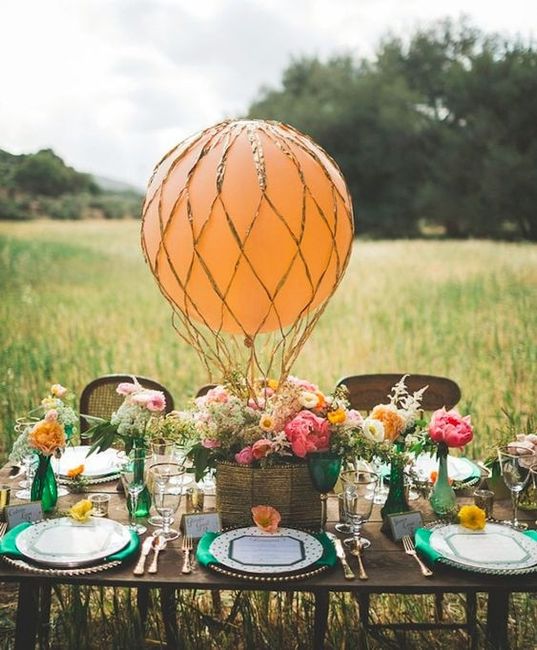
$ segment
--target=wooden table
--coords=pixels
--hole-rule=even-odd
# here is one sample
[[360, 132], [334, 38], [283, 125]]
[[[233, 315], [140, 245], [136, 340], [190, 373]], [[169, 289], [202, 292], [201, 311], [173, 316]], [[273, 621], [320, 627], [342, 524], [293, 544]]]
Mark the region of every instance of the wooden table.
[[[26, 650], [34, 646], [39, 620], [38, 587], [65, 584], [95, 585], [110, 587], [134, 587], [161, 588], [169, 603], [173, 601], [175, 589], [301, 591], [314, 593], [316, 602], [314, 648], [322, 648], [328, 610], [330, 592], [353, 592], [356, 596], [387, 593], [402, 594], [476, 593], [488, 592], [487, 638], [494, 648], [508, 648], [507, 629], [508, 601], [511, 592], [537, 592], [537, 574], [520, 577], [491, 576], [460, 571], [447, 567], [435, 566], [433, 578], [423, 578], [414, 560], [403, 553], [402, 546], [387, 539], [380, 531], [380, 516], [376, 508], [371, 521], [365, 526], [364, 533], [373, 542], [365, 554], [366, 569], [369, 575], [369, 581], [346, 581], [340, 567], [306, 580], [278, 584], [252, 583], [214, 573], [204, 568], [198, 568], [190, 575], [180, 574], [181, 562], [180, 542], [172, 542], [160, 557], [158, 574], [134, 577], [131, 564], [88, 576], [54, 578], [29, 574], [0, 562], [0, 582], [18, 582], [19, 586], [15, 649]], [[108, 492], [112, 495], [109, 516], [125, 523], [127, 516], [124, 497], [117, 493], [115, 483], [89, 487], [91, 492]], [[59, 499], [58, 506], [62, 511], [84, 496], [73, 494]], [[499, 518], [510, 516], [509, 503], [495, 503], [495, 516]], [[13, 494], [18, 481], [8, 479], [8, 467], [0, 469], [0, 483], [13, 483]], [[179, 632], [172, 621], [166, 629], [168, 637], [178, 638]], [[338, 505], [332, 500], [329, 516]], [[422, 502], [420, 508], [425, 509], [427, 505]]]

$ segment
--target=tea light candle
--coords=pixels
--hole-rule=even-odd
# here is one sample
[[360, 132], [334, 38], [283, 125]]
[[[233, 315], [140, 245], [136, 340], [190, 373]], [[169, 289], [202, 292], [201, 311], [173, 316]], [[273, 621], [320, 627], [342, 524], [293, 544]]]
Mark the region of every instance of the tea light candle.
[[89, 500], [91, 501], [93, 509], [93, 516], [98, 517], [104, 517], [108, 516], [108, 512], [110, 499], [110, 495], [106, 494], [93, 494], [89, 496]]

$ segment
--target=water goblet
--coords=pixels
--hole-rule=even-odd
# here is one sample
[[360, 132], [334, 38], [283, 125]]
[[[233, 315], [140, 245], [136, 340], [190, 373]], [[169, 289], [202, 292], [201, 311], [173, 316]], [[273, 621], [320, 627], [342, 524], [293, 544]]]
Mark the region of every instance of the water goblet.
[[15, 496], [20, 499], [31, 499], [31, 488], [37, 464], [38, 457], [34, 450], [30, 448], [21, 458], [25, 471], [26, 479], [19, 482], [19, 487], [25, 488], [16, 492]]
[[352, 527], [349, 520], [345, 507], [345, 496], [344, 492], [342, 492], [337, 494], [338, 500], [338, 506], [339, 522], [335, 524], [335, 528], [339, 533], [346, 534], [350, 534], [352, 531]]
[[156, 510], [162, 518], [162, 528], [154, 532], [156, 536], [164, 537], [167, 541], [177, 539], [180, 535], [179, 531], [172, 529], [173, 516], [179, 507], [183, 492], [182, 485], [182, 479], [184, 475], [184, 470], [179, 463], [160, 463], [151, 467], [151, 471], [153, 475], [153, 500]]
[[528, 482], [530, 477], [530, 467], [537, 459], [537, 455], [526, 447], [514, 445], [509, 445], [505, 447], [498, 448], [498, 457], [502, 476], [505, 484], [511, 492], [513, 511], [512, 521], [508, 522], [515, 529], [523, 530], [527, 528], [527, 525], [518, 521], [518, 510], [520, 495]]
[[145, 459], [145, 452], [141, 450], [132, 450], [126, 461], [120, 468], [120, 472], [121, 478], [131, 503], [131, 507], [129, 510], [129, 530], [135, 532], [139, 535], [143, 534], [147, 528], [136, 521], [136, 512], [138, 505], [138, 499], [145, 486], [145, 477], [138, 472], [139, 463]]
[[[151, 465], [162, 463], [173, 462], [175, 461], [175, 449], [176, 445], [175, 441], [161, 437], [150, 440]], [[159, 515], [153, 515], [148, 518], [148, 523], [153, 526], [161, 527], [163, 524], [163, 518]], [[149, 473], [151, 480], [154, 478], [150, 470]], [[149, 488], [152, 493], [152, 485], [148, 485]]]
[[367, 548], [371, 545], [369, 540], [361, 536], [361, 526], [370, 519], [374, 501], [369, 494], [375, 491], [379, 479], [378, 475], [372, 472], [359, 470], [344, 471], [341, 476], [344, 488], [344, 507], [348, 518], [352, 527], [352, 537], [344, 540], [344, 544], [351, 549], [362, 549]]
[[340, 473], [342, 458], [330, 452], [316, 452], [308, 455], [307, 459], [311, 479], [316, 490], [320, 491], [321, 503], [321, 530], [324, 531], [327, 518], [327, 504], [328, 492], [333, 489], [337, 482]]

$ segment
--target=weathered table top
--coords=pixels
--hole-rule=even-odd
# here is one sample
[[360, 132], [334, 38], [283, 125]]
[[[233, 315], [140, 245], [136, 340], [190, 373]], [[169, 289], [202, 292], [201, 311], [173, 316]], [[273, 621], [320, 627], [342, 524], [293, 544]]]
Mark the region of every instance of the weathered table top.
[[[369, 581], [345, 580], [340, 566], [314, 577], [298, 581], [267, 583], [241, 580], [218, 574], [200, 566], [189, 575], [181, 575], [182, 557], [179, 541], [171, 542], [159, 558], [159, 572], [155, 575], [133, 576], [131, 563], [100, 573], [85, 576], [61, 577], [45, 577], [17, 570], [0, 561], [0, 581], [10, 582], [45, 581], [52, 583], [134, 587], [144, 585], [153, 587], [174, 586], [180, 589], [233, 589], [315, 591], [355, 591], [365, 593], [414, 593], [498, 591], [525, 592], [537, 591], [537, 574], [522, 576], [492, 576], [457, 570], [449, 567], [435, 566], [433, 578], [426, 578], [422, 576], [414, 559], [404, 554], [401, 543], [394, 543], [381, 533], [379, 509], [375, 507], [372, 519], [364, 526], [363, 534], [371, 540], [371, 547], [363, 554]], [[116, 521], [127, 522], [127, 514], [125, 498], [117, 492], [115, 482], [88, 487], [88, 492], [111, 493], [109, 516]], [[7, 466], [0, 470], [0, 482], [12, 485], [12, 504], [18, 503], [13, 493], [18, 489], [19, 479], [9, 479]], [[509, 518], [511, 514], [510, 504], [504, 501], [495, 503], [495, 518]], [[66, 510], [84, 495], [71, 494], [58, 499], [58, 509]], [[427, 504], [422, 501], [415, 501], [410, 505], [421, 510], [429, 521], [433, 516]], [[521, 518], [526, 520], [531, 527], [535, 527], [535, 513], [521, 512]], [[336, 499], [329, 499], [329, 520], [333, 519], [337, 506]], [[358, 574], [354, 558], [349, 557], [349, 563]], [[461, 501], [472, 502], [471, 498], [465, 497]], [[333, 529], [330, 522], [327, 529]]]

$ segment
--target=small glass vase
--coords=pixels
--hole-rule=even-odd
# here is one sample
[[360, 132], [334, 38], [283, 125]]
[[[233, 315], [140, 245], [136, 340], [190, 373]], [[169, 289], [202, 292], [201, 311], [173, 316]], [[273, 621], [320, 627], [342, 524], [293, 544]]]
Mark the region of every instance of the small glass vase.
[[437, 455], [439, 462], [438, 475], [431, 494], [430, 503], [434, 513], [440, 517], [447, 517], [457, 512], [457, 501], [455, 492], [449, 483], [447, 464], [448, 453], [448, 449], [447, 445], [440, 443], [438, 447], [438, 451]]
[[135, 481], [145, 484], [143, 490], [139, 493], [136, 505], [136, 512], [132, 513], [132, 500], [127, 493], [127, 504], [128, 512], [138, 518], [145, 518], [149, 517], [152, 500], [149, 489], [145, 483], [145, 462], [147, 446], [144, 438], [135, 438], [133, 444], [133, 448], [137, 453], [134, 462]]
[[[386, 533], [390, 531], [389, 524], [388, 515], [404, 512], [408, 512], [410, 509], [407, 500], [405, 485], [405, 481], [404, 466], [402, 462], [395, 461], [391, 463], [390, 474], [390, 482], [389, 491], [386, 500], [380, 512], [383, 522], [381, 530]], [[398, 454], [402, 452], [404, 447], [404, 443], [395, 443]]]
[[51, 457], [37, 453], [39, 460], [35, 475], [31, 487], [31, 501], [41, 501], [43, 513], [49, 512], [54, 509], [57, 502], [58, 495], [56, 479], [51, 463]]

